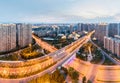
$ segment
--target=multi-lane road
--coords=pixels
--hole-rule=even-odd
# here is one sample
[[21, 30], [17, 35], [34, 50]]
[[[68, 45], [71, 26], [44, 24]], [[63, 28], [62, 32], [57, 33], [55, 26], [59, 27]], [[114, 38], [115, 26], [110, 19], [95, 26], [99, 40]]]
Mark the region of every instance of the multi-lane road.
[[32, 34], [33, 39], [35, 39], [36, 43], [44, 49], [45, 49], [50, 52], [52, 53], [53, 52], [57, 51], [58, 49], [51, 45], [50, 45], [47, 43], [43, 41], [38, 37], [36, 35]]
[[[81, 73], [83, 74], [81, 75], [86, 75], [87, 79], [88, 79], [94, 82], [94, 83], [98, 83], [102, 80], [102, 81], [103, 83], [116, 82], [117, 79], [118, 83], [119, 83], [118, 79], [120, 76], [119, 74], [113, 72], [116, 72], [117, 70], [120, 71], [119, 69], [120, 67], [118, 66], [113, 66], [115, 67], [109, 66], [104, 66], [98, 65], [87, 63], [81, 62], [74, 60], [75, 58], [75, 54], [81, 46], [85, 43], [90, 40], [90, 36], [93, 34], [91, 32], [90, 34], [84, 37], [83, 37], [77, 41], [67, 46], [62, 50], [61, 51], [63, 52], [57, 51], [54, 55], [53, 53], [53, 58], [56, 59], [57, 63], [53, 66], [49, 68], [42, 72], [41, 72], [42, 74], [40, 75], [47, 73], [48, 71], [50, 72], [55, 70], [55, 69], [63, 64], [65, 66], [66, 64], [70, 66], [75, 68], [75, 69]], [[110, 56], [105, 52], [98, 46], [94, 43], [91, 41], [100, 51], [101, 49], [102, 54], [108, 58], [114, 63], [118, 65], [120, 65], [120, 61], [118, 59], [114, 58], [113, 58]], [[112, 75], [117, 77], [109, 77], [109, 76], [105, 74], [108, 72], [110, 72], [109, 69], [111, 70], [112, 74], [111, 73], [107, 73], [110, 74], [112, 76]], [[105, 75], [106, 77], [104, 78], [100, 76], [102, 76]], [[102, 61], [103, 62], [99, 64], [101, 64], [104, 62]], [[80, 41], [81, 39], [81, 43]], [[103, 59], [105, 59], [104, 57]], [[105, 79], [103, 80], [101, 79]], [[74, 62], [71, 62], [72, 61]]]
[[[46, 73], [50, 73], [63, 64], [69, 59], [74, 56], [74, 54], [78, 51], [81, 46], [90, 40], [90, 36], [94, 33], [94, 31], [88, 34], [88, 35], [81, 38], [69, 45], [61, 49], [56, 51], [54, 49], [54, 52], [47, 55], [45, 55], [51, 57], [52, 63], [56, 63], [55, 64], [42, 71], [38, 73], [37, 74], [22, 78], [16, 79], [4, 79], [0, 78], [0, 83], [4, 82], [5, 83], [25, 83], [31, 79], [44, 75]], [[36, 67], [32, 66], [35, 68], [30, 67], [34, 70]], [[47, 63], [45, 63], [45, 65], [49, 64], [49, 62]], [[38, 41], [37, 43], [39, 43]], [[14, 63], [13, 61], [12, 63]], [[7, 72], [9, 72], [8, 70]]]
[[[101, 49], [102, 54], [108, 58], [117, 65], [112, 66], [100, 65], [101, 64], [105, 61], [103, 59], [102, 62], [99, 64], [91, 64], [91, 63], [79, 60], [78, 59], [74, 57], [72, 58], [64, 64], [64, 67], [72, 67], [80, 73], [80, 78], [81, 80], [83, 76], [85, 76], [94, 83], [120, 83], [120, 74], [119, 76], [120, 70], [120, 65], [119, 67], [120, 61], [114, 58], [113, 58], [106, 53], [99, 47], [91, 41], [100, 51]], [[105, 59], [105, 57], [102, 58]]]

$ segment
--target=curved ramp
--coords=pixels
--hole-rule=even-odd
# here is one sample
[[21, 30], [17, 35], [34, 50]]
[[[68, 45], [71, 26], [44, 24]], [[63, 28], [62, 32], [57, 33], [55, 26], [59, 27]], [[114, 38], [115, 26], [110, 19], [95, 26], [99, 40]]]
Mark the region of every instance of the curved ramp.
[[36, 35], [32, 34], [33, 39], [35, 39], [36, 43], [43, 48], [52, 53], [53, 52], [57, 51], [58, 49], [51, 45], [43, 41], [38, 37]]

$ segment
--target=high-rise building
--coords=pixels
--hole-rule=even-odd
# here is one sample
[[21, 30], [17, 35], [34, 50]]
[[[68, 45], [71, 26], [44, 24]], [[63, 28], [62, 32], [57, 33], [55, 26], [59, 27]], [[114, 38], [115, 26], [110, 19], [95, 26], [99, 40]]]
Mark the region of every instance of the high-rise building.
[[115, 40], [115, 54], [118, 55], [116, 56], [120, 58], [120, 40]]
[[110, 45], [111, 41], [110, 43], [111, 38], [109, 37], [104, 36], [104, 48], [107, 48], [105, 49], [110, 50], [111, 49]]
[[116, 35], [120, 36], [120, 23], [118, 23], [118, 34]]
[[85, 23], [87, 24], [79, 23], [78, 23], [77, 27], [78, 25], [77, 29], [78, 33], [80, 31], [89, 31], [89, 32], [95, 29], [95, 24], [91, 24]]
[[16, 38], [17, 44], [16, 42], [17, 46], [22, 47], [26, 46], [31, 43], [32, 39], [32, 33], [31, 35], [32, 31], [32, 28], [31, 30], [32, 25], [28, 24], [23, 24], [19, 23], [21, 24], [16, 24], [16, 33], [17, 31], [16, 36], [17, 34]]
[[82, 31], [81, 27], [81, 23], [78, 23], [78, 32]]
[[72, 23], [70, 26], [70, 32], [71, 34], [74, 30]]
[[96, 24], [88, 24], [88, 30], [89, 32], [94, 30], [96, 26]]
[[8, 51], [13, 49], [16, 48], [16, 25], [14, 24], [0, 24], [0, 52]]
[[105, 35], [104, 40], [104, 48], [106, 48], [106, 49], [114, 54], [118, 55], [116, 56], [120, 58], [120, 40], [115, 38], [110, 37], [106, 37]]
[[28, 24], [0, 24], [0, 41], [1, 39], [0, 44], [0, 52], [4, 52], [9, 51], [13, 49], [14, 49], [19, 46], [22, 47], [23, 47], [31, 43], [32, 39], [32, 26]]
[[88, 24], [85, 24], [81, 23], [81, 30], [84, 31], [88, 31]]
[[107, 24], [103, 23], [101, 24], [97, 24], [95, 28], [95, 35], [94, 35], [97, 39], [99, 42], [103, 44], [104, 42], [104, 36], [106, 36], [107, 28]]
[[108, 26], [108, 35], [109, 37], [113, 37], [118, 34], [118, 26], [119, 28], [118, 23], [110, 23]]

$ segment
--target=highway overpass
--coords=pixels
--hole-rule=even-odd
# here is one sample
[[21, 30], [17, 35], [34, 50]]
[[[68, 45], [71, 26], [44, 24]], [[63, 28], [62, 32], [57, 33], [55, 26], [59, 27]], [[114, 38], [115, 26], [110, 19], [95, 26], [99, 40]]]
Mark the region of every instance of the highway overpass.
[[50, 52], [52, 53], [53, 52], [57, 51], [58, 49], [51, 45], [43, 41], [38, 37], [34, 34], [32, 32], [32, 36], [34, 40], [35, 40], [38, 45], [44, 49], [45, 49]]
[[[64, 48], [61, 49], [51, 53], [42, 57], [40, 57], [38, 58], [25, 61], [0, 61], [0, 83], [25, 83], [30, 80], [37, 77], [44, 75], [45, 73], [49, 73], [55, 70], [55, 69], [63, 64], [78, 51], [81, 46], [90, 40], [90, 36], [94, 33], [94, 31], [92, 32], [86, 36], [85, 36], [81, 38], [69, 45], [64, 47]], [[8, 77], [14, 77], [10, 79]], [[17, 77], [21, 77], [20, 76], [24, 78], [19, 78]]]

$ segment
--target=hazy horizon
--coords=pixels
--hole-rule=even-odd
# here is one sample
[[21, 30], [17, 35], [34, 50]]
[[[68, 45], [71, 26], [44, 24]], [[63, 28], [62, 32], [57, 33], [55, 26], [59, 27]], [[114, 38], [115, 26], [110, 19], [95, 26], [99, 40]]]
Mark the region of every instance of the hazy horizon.
[[0, 11], [1, 9], [0, 18], [0, 23], [15, 23], [19, 22], [32, 23], [97, 23], [102, 22], [111, 23], [120, 22], [120, 4], [119, 6], [120, 0], [84, 0], [3, 0], [1, 1], [0, 2]]

